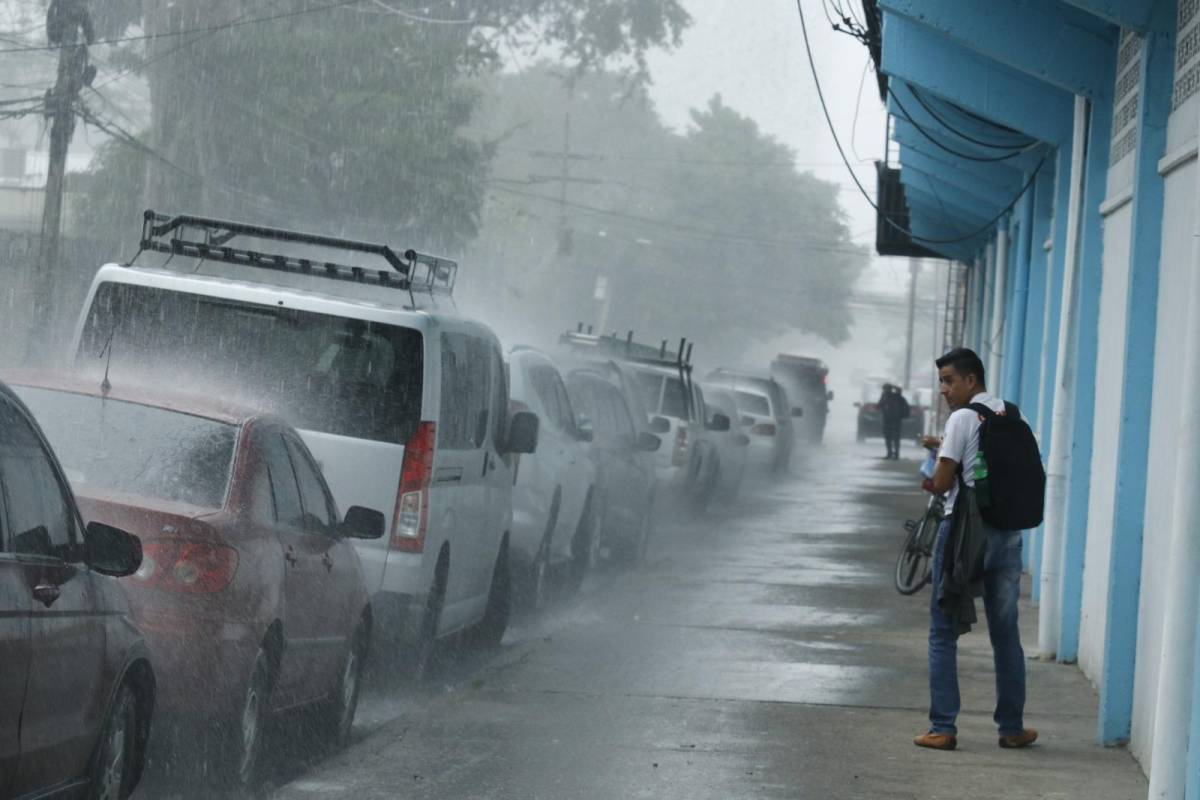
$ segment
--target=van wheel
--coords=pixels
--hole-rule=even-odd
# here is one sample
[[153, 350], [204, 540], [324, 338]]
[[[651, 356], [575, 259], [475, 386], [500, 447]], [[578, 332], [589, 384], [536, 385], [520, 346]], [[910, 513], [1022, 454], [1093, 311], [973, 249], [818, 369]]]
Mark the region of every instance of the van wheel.
[[478, 629], [478, 640], [481, 645], [488, 648], [498, 647], [509, 624], [512, 604], [511, 575], [507, 544], [502, 547], [495, 564], [485, 613]]
[[333, 693], [322, 711], [324, 715], [323, 725], [328, 741], [334, 749], [341, 749], [348, 743], [358, 703], [362, 673], [367, 651], [367, 635], [364, 625], [360, 622], [350, 643]]
[[92, 800], [124, 800], [132, 790], [132, 777], [136, 772], [138, 710], [133, 691], [123, 683], [118, 690], [108, 714], [95, 755], [92, 783], [88, 797]]
[[270, 668], [267, 653], [260, 648], [255, 659], [252, 674], [245, 690], [238, 714], [233, 721], [229, 745], [229, 751], [227, 782], [240, 789], [251, 791], [257, 786], [261, 776], [261, 766], [264, 734], [268, 718], [271, 689]]

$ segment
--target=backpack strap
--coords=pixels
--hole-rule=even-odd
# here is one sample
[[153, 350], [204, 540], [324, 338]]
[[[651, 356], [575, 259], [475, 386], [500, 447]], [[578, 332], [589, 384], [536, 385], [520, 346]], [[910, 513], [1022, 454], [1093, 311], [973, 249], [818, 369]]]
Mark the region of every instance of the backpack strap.
[[1017, 421], [1021, 420], [1021, 416], [1019, 408], [1015, 404], [1005, 401], [1006, 416]]
[[967, 407], [986, 419], [992, 419], [997, 413], [987, 406], [981, 403], [970, 403]]

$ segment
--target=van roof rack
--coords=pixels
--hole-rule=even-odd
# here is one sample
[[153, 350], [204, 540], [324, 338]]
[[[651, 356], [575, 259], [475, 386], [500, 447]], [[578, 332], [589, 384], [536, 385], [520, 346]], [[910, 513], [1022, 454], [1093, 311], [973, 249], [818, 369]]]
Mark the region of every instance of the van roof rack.
[[[151, 251], [257, 268], [390, 288], [413, 293], [452, 295], [458, 269], [458, 262], [409, 249], [399, 253], [386, 245], [192, 215], [169, 215], [145, 210], [138, 252]], [[230, 247], [227, 243], [239, 236], [320, 247], [377, 256], [387, 264], [387, 269], [374, 269], [322, 260]]]
[[631, 329], [623, 339], [615, 332], [609, 335], [593, 333], [593, 326], [587, 326], [586, 332], [582, 321], [574, 331], [568, 331], [559, 338], [561, 344], [580, 349], [591, 349], [615, 360], [676, 369], [681, 380], [688, 390], [684, 395], [689, 417], [695, 416], [691, 387], [693, 366], [692, 361], [693, 343], [688, 341], [686, 337], [680, 339], [678, 350], [673, 352], [668, 349], [668, 340], [663, 339], [659, 347], [636, 342]]

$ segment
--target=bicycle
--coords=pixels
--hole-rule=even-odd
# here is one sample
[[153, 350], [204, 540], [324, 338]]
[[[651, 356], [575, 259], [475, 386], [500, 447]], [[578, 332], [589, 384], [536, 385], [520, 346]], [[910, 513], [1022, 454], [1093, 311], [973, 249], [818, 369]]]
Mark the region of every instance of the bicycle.
[[924, 515], [918, 520], [907, 520], [904, 525], [908, 534], [903, 544], [897, 560], [894, 579], [896, 590], [903, 595], [913, 595], [930, 582], [934, 547], [936, 542], [938, 529], [944, 514], [945, 502], [943, 496], [931, 494]]

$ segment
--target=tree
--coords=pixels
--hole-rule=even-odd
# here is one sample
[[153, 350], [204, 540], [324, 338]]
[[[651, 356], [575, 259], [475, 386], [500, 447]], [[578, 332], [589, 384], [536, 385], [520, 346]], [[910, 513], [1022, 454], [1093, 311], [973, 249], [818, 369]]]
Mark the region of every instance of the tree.
[[[515, 339], [545, 340], [580, 321], [603, 326], [607, 332], [634, 330], [639, 339], [651, 342], [685, 336], [696, 341], [703, 362], [736, 361], [755, 342], [789, 331], [813, 332], [836, 344], [846, 338], [851, 320], [848, 305], [850, 288], [868, 259], [865, 249], [851, 244], [835, 186], [794, 170], [794, 153], [715, 97], [705, 109], [694, 112], [692, 129], [682, 136], [665, 128], [644, 92], [629, 93], [619, 76], [592, 74], [564, 87], [548, 64], [517, 75], [499, 75], [489, 84], [480, 116], [481, 136], [506, 137], [497, 147], [480, 237], [466, 258], [461, 299]], [[569, 142], [564, 142], [564, 120], [571, 118]]]
[[479, 99], [473, 81], [499, 64], [501, 48], [549, 46], [558, 49], [573, 76], [613, 59], [630, 60], [635, 76], [644, 76], [644, 50], [674, 43], [689, 19], [675, 0], [596, 0], [564, 2], [446, 0], [414, 6], [395, 2], [336, 3], [331, 0], [285, 0], [267, 7], [244, 0], [179, 0], [172, 5], [146, 0], [141, 17], [149, 40], [139, 61], [149, 78], [153, 111], [147, 131], [132, 131], [107, 118], [107, 130], [139, 154], [142, 189], [130, 199], [127, 164], [114, 157], [101, 158], [80, 214], [84, 220], [101, 221], [112, 207], [152, 206], [248, 218], [289, 227], [306, 226], [456, 253], [476, 235], [490, 154], [488, 143], [462, 135]]

